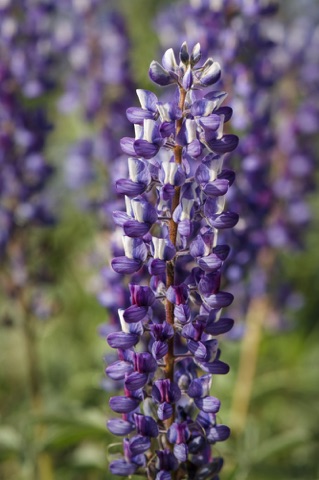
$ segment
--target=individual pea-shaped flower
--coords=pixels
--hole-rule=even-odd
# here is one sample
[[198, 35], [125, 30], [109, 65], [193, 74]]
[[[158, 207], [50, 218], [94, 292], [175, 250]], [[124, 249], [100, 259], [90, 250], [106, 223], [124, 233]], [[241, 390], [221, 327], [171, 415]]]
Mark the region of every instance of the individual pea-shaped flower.
[[129, 197], [135, 197], [144, 193], [149, 186], [151, 182], [151, 177], [148, 166], [143, 159], [141, 159], [130, 157], [128, 160], [129, 175], [129, 179], [123, 179], [117, 180], [116, 185], [116, 189], [119, 194], [127, 195]]
[[160, 275], [165, 274], [166, 270], [166, 262], [171, 260], [175, 256], [176, 250], [170, 239], [153, 237], [151, 241], [150, 246], [152, 257], [149, 262], [148, 266], [150, 275]]
[[153, 324], [150, 326], [151, 334], [154, 339], [154, 341], [151, 347], [152, 354], [155, 359], [159, 360], [165, 356], [168, 352], [168, 340], [172, 338], [174, 334], [174, 330], [172, 326], [166, 322], [160, 324]]
[[169, 380], [171, 379], [161, 379], [154, 382], [152, 389], [152, 397], [155, 403], [159, 404], [157, 412], [158, 416], [161, 420], [165, 420], [171, 417], [173, 412], [173, 404], [179, 400], [181, 396], [181, 392], [177, 384]]
[[167, 432], [167, 437], [170, 443], [174, 445], [174, 454], [177, 459], [181, 462], [183, 462], [187, 460], [188, 451], [187, 442], [190, 437], [190, 433], [187, 422], [183, 422], [181, 423], [173, 423], [170, 427]]
[[128, 236], [123, 236], [123, 240], [124, 250], [125, 256], [115, 257], [112, 261], [112, 267], [115, 272], [122, 274], [131, 274], [136, 272], [140, 269], [147, 258], [148, 252], [147, 248], [145, 244], [141, 239], [137, 238], [132, 238]]

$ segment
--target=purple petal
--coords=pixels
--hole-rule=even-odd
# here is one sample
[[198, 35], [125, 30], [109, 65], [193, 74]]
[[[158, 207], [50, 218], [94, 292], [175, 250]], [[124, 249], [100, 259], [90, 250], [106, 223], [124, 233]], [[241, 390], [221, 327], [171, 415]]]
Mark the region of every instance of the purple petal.
[[156, 360], [158, 360], [164, 357], [168, 352], [168, 344], [165, 342], [159, 341], [155, 341], [152, 346], [152, 354]]
[[226, 107], [221, 107], [216, 110], [215, 111], [216, 114], [220, 115], [224, 115], [224, 121], [225, 123], [231, 119], [233, 111], [231, 107], [225, 106]]
[[142, 139], [139, 139], [134, 142], [134, 149], [137, 155], [142, 157], [146, 159], [150, 159], [154, 157], [158, 152], [160, 147], [160, 145], [151, 143], [146, 140]]
[[114, 271], [120, 274], [131, 274], [136, 272], [142, 267], [143, 263], [141, 260], [133, 259], [128, 258], [124, 256], [120, 256], [113, 259], [111, 264]]
[[148, 269], [150, 274], [153, 275], [161, 275], [166, 273], [166, 262], [163, 260], [157, 259], [153, 259], [149, 264]]
[[176, 305], [184, 304], [187, 302], [189, 293], [187, 285], [183, 284], [180, 285], [172, 286], [170, 286], [167, 291], [166, 296], [167, 300]]
[[217, 425], [207, 430], [207, 439], [209, 443], [214, 443], [220, 441], [224, 441], [228, 439], [231, 433], [229, 427], [225, 425]]
[[195, 239], [191, 242], [190, 247], [190, 253], [193, 258], [201, 257], [205, 254], [206, 248], [205, 242], [204, 241], [201, 235], [197, 235]]
[[177, 65], [173, 49], [171, 48], [164, 52], [164, 54], [162, 58], [162, 63], [164, 68], [168, 71], [174, 71], [177, 66]]
[[205, 332], [212, 335], [218, 335], [223, 334], [231, 330], [234, 324], [234, 320], [233, 319], [225, 318], [221, 318], [220, 320], [211, 324], [212, 325], [208, 324], [205, 328]]
[[229, 184], [228, 180], [224, 179], [217, 179], [213, 181], [215, 182], [208, 183], [203, 189], [204, 193], [209, 196], [221, 196], [226, 194], [228, 190], [229, 186]]
[[151, 444], [150, 438], [141, 435], [137, 435], [130, 440], [130, 450], [133, 457], [141, 454], [148, 450], [150, 448]]
[[189, 349], [197, 359], [205, 359], [207, 352], [205, 345], [201, 342], [196, 342], [193, 340], [188, 340], [187, 345]]
[[133, 357], [134, 367], [135, 371], [137, 371], [141, 373], [152, 373], [156, 371], [157, 367], [157, 363], [150, 353], [148, 352], [141, 352], [139, 353], [134, 353]]
[[130, 258], [144, 262], [147, 258], [148, 254], [148, 250], [145, 244], [142, 239], [136, 238], [132, 238], [127, 236], [123, 236], [123, 242], [125, 247], [125, 251], [126, 257]]
[[190, 112], [193, 117], [201, 117], [209, 115], [212, 112], [214, 104], [207, 99], [203, 98], [203, 99], [196, 100], [191, 106]]
[[199, 123], [206, 131], [206, 129], [210, 131], [216, 131], [220, 125], [221, 121], [221, 120], [219, 116], [215, 114], [210, 114], [210, 115], [202, 117], [199, 119]]
[[[220, 79], [221, 73], [221, 69], [220, 65], [216, 62], [214, 62], [210, 59], [208, 59], [204, 65], [203, 72], [200, 78], [200, 83], [205, 86], [209, 86], [214, 84], [215, 83]], [[205, 67], [206, 64], [206, 69]]]
[[219, 360], [215, 360], [214, 362], [208, 362], [200, 363], [202, 370], [208, 373], [213, 374], [227, 374], [229, 371], [229, 365]]
[[158, 100], [156, 96], [153, 92], [146, 90], [141, 89], [137, 89], [136, 92], [140, 102], [142, 108], [154, 112], [156, 112], [156, 104]]
[[123, 228], [126, 235], [132, 238], [139, 238], [144, 236], [150, 229], [151, 225], [147, 223], [142, 223], [135, 220], [129, 220], [124, 223]]
[[125, 476], [129, 476], [134, 474], [137, 468], [137, 465], [127, 462], [123, 459], [119, 459], [121, 460], [115, 460], [111, 462], [109, 466], [110, 472], [114, 475]]
[[119, 348], [126, 349], [130, 348], [134, 346], [138, 343], [139, 339], [139, 335], [131, 334], [132, 333], [116, 332], [112, 332], [114, 333], [110, 333], [107, 337], [107, 341], [109, 345], [113, 348]]
[[155, 480], [170, 480], [172, 479], [171, 474], [167, 471], [162, 470], [158, 472], [155, 478]]
[[153, 418], [149, 416], [145, 416], [141, 414], [134, 414], [134, 419], [137, 431], [139, 434], [147, 437], [151, 437], [155, 438], [157, 437], [159, 433], [158, 426], [156, 422]]
[[144, 387], [148, 380], [148, 374], [136, 372], [132, 372], [132, 373], [128, 375], [125, 379], [125, 387], [130, 391], [134, 391]]
[[173, 444], [175, 443], [178, 444], [186, 443], [190, 437], [190, 432], [188, 427], [187, 422], [176, 423], [175, 421], [169, 428], [167, 432], [167, 437], [169, 442]]
[[117, 193], [129, 196], [130, 197], [134, 197], [140, 195], [146, 190], [147, 186], [146, 184], [139, 182], [133, 182], [132, 180], [128, 179], [121, 179], [117, 181], [116, 182], [116, 189]]
[[149, 76], [153, 82], [157, 83], [158, 85], [165, 86], [175, 82], [174, 81], [174, 80], [171, 76], [158, 62], [154, 61], [152, 61], [149, 71]]
[[182, 84], [185, 90], [189, 90], [191, 87], [193, 83], [193, 76], [191, 67], [189, 66], [186, 71], [184, 75], [182, 80]]
[[193, 380], [190, 385], [188, 389], [187, 394], [192, 398], [207, 397], [205, 396], [209, 395], [211, 385], [212, 377], [211, 375], [205, 375]]
[[156, 452], [158, 459], [159, 466], [157, 467], [161, 470], [169, 471], [173, 471], [177, 469], [178, 467], [178, 462], [173, 454], [169, 449], [164, 449], [166, 450], [157, 450]]
[[115, 397], [111, 397], [109, 401], [109, 405], [111, 409], [117, 413], [129, 413], [134, 411], [139, 405], [139, 400], [134, 398], [123, 396], [119, 396]]
[[186, 323], [190, 320], [190, 316], [191, 314], [189, 305], [185, 305], [181, 304], [182, 305], [176, 305], [174, 309], [174, 315], [177, 320], [181, 323], [184, 324]]
[[128, 435], [130, 433], [134, 430], [134, 426], [131, 422], [121, 419], [110, 419], [107, 423], [107, 427], [112, 434], [120, 436]]
[[222, 261], [225, 261], [228, 256], [230, 251], [230, 247], [227, 245], [218, 245], [213, 248], [213, 253], [217, 255]]
[[226, 229], [234, 227], [238, 222], [239, 218], [239, 216], [237, 213], [228, 211], [229, 212], [224, 212], [220, 214], [214, 214], [210, 217], [209, 218], [210, 223], [214, 228], [221, 229]]
[[186, 444], [182, 443], [183, 444], [175, 445], [174, 444], [174, 449], [173, 449], [175, 457], [181, 462], [183, 462], [187, 460], [188, 454], [188, 448]]
[[165, 321], [161, 324], [154, 324], [150, 325], [150, 329], [152, 334], [156, 341], [157, 340], [164, 341], [169, 339], [173, 337], [174, 333], [174, 329], [172, 325], [171, 325]]
[[120, 145], [123, 152], [128, 155], [133, 157], [137, 156], [135, 151], [134, 146], [135, 139], [130, 137], [125, 137], [120, 140]]
[[171, 417], [173, 413], [173, 406], [169, 403], [168, 403], [165, 402], [158, 406], [157, 414], [160, 420], [165, 420]]
[[194, 401], [196, 405], [198, 408], [206, 413], [216, 413], [219, 411], [220, 407], [220, 402], [217, 398], [210, 396], [208, 396], [204, 398], [195, 398]]
[[142, 108], [138, 107], [131, 107], [126, 110], [126, 114], [128, 119], [131, 123], [143, 125], [144, 118], [145, 119], [153, 119], [154, 117], [154, 112], [146, 110]]
[[200, 268], [206, 272], [212, 272], [220, 268], [222, 264], [222, 262], [218, 256], [213, 253], [209, 255], [204, 257], [203, 257], [198, 260], [198, 264]]
[[200, 142], [197, 138], [187, 145], [187, 146], [186, 150], [189, 155], [196, 158], [197, 157], [202, 154], [202, 147]]
[[216, 309], [218, 309], [227, 307], [233, 302], [234, 298], [232, 294], [228, 292], [225, 292], [221, 291], [209, 296], [204, 298], [206, 302], [211, 308]]
[[170, 135], [175, 133], [175, 122], [162, 122], [160, 126], [160, 133], [163, 138], [169, 137]]
[[150, 306], [154, 303], [155, 299], [155, 296], [153, 292], [150, 287], [146, 286], [142, 286], [133, 284], [130, 284], [129, 286], [132, 302], [134, 304], [138, 306]]
[[223, 102], [226, 98], [227, 97], [227, 93], [222, 91], [211, 91], [206, 94], [204, 98], [212, 101], [216, 104], [215, 105], [214, 109], [218, 109]]
[[219, 175], [218, 173], [218, 179], [224, 179], [228, 180], [230, 186], [234, 183], [235, 179], [236, 176], [234, 171], [229, 169], [223, 169]]
[[123, 227], [124, 223], [130, 219], [126, 212], [120, 211], [114, 211], [112, 214], [115, 224], [119, 226]]
[[109, 377], [114, 380], [119, 380], [124, 379], [126, 374], [130, 373], [133, 371], [133, 367], [131, 363], [130, 362], [122, 361], [116, 361], [110, 365], [106, 368], [106, 372]]

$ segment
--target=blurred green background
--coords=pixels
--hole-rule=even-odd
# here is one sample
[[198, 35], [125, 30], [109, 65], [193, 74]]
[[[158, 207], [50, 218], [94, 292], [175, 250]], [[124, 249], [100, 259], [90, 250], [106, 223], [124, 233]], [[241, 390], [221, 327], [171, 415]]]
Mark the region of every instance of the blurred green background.
[[[17, 322], [1, 322], [0, 331], [0, 480], [34, 480], [34, 460], [41, 453], [43, 480], [103, 480], [112, 478], [107, 469], [109, 446], [118, 441], [106, 431], [105, 424], [110, 414], [108, 407], [108, 395], [102, 388], [106, 342], [97, 335], [97, 327], [108, 319], [106, 312], [98, 303], [94, 294], [98, 282], [99, 268], [106, 260], [107, 240], [104, 233], [99, 231], [97, 220], [78, 210], [67, 200], [68, 194], [61, 192], [61, 200], [65, 206], [59, 226], [53, 229], [33, 230], [33, 241], [45, 244], [51, 255], [46, 260], [60, 281], [49, 294], [56, 306], [53, 318], [38, 323], [34, 346], [37, 356], [42, 398], [36, 405], [30, 401], [27, 352], [24, 333]], [[280, 274], [298, 287], [305, 297], [304, 306], [291, 319], [287, 330], [274, 332], [264, 328], [259, 349], [248, 415], [243, 433], [234, 434], [226, 443], [217, 446], [215, 452], [225, 456], [225, 465], [222, 475], [223, 480], [287, 480], [291, 479], [319, 480], [319, 374], [318, 312], [319, 302], [319, 260], [318, 239], [319, 217], [319, 197], [317, 193], [311, 196], [313, 220], [310, 230], [305, 232], [307, 249], [291, 256], [283, 252], [283, 270]], [[147, 0], [121, 1], [115, 3], [126, 15], [133, 45], [132, 54], [133, 70], [137, 82], [143, 89], [148, 87], [147, 72], [150, 61], [158, 56], [158, 41], [153, 32], [152, 21], [156, 11], [169, 1], [153, 2]], [[47, 99], [55, 129], [50, 139], [47, 154], [57, 166], [63, 159], [71, 142], [80, 137], [87, 127], [76, 117], [61, 117], [55, 106], [55, 99]], [[213, 390], [223, 403], [219, 418], [224, 423], [229, 424], [241, 346], [241, 342], [228, 340], [222, 343], [223, 357], [231, 366], [231, 373], [225, 377], [215, 377]], [[3, 303], [2, 312], [15, 319], [19, 314]], [[98, 252], [98, 261], [88, 262], [92, 252]]]

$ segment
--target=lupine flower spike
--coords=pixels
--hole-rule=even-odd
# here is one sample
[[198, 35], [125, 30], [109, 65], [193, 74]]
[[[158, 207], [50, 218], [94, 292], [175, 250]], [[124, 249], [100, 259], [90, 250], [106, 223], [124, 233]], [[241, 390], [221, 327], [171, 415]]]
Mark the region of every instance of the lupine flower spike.
[[[130, 285], [131, 305], [118, 311], [122, 332], [111, 332], [107, 338], [109, 345], [118, 350], [118, 360], [108, 366], [106, 372], [111, 378], [123, 382], [124, 394], [110, 398], [110, 408], [122, 417], [108, 420], [108, 428], [115, 435], [124, 436], [123, 444], [124, 456], [110, 463], [110, 472], [122, 476], [141, 474], [152, 480], [187, 479], [217, 479], [224, 460], [214, 456], [211, 445], [228, 438], [230, 431], [227, 426], [218, 424], [217, 417], [221, 402], [210, 394], [213, 374], [227, 374], [229, 366], [220, 360], [221, 354], [216, 337], [232, 329], [233, 320], [221, 316], [222, 308], [229, 306], [233, 299], [231, 294], [220, 289], [221, 268], [230, 251], [228, 246], [217, 243], [219, 230], [233, 227], [238, 222], [238, 214], [224, 209], [225, 195], [234, 179], [234, 172], [223, 168], [224, 157], [236, 148], [239, 139], [234, 135], [223, 133], [223, 124], [232, 116], [231, 108], [221, 106], [227, 93], [214, 90], [205, 93], [204, 89], [213, 85], [219, 80], [221, 73], [220, 65], [211, 58], [201, 63], [200, 44], [195, 45], [190, 54], [186, 42], [181, 47], [178, 63], [172, 49], [166, 50], [161, 64], [152, 61], [149, 72], [150, 78], [160, 86], [175, 85], [171, 100], [164, 103], [159, 101], [153, 92], [142, 90], [136, 91], [142, 107], [128, 108], [127, 117], [135, 126], [135, 138], [122, 138], [121, 147], [128, 156], [128, 178], [117, 180], [118, 192], [125, 195], [126, 212], [114, 211], [114, 222], [123, 228], [123, 242], [124, 254], [112, 260], [113, 270], [120, 274], [133, 275]], [[137, 278], [143, 278], [143, 285], [137, 284]]]

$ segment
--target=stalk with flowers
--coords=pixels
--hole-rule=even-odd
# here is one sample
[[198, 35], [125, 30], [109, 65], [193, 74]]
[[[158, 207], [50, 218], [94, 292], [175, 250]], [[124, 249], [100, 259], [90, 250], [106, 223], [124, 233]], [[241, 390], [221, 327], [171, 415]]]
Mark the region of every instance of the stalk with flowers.
[[128, 156], [129, 178], [117, 180], [117, 191], [125, 196], [126, 212], [116, 211], [113, 215], [116, 224], [123, 228], [123, 254], [113, 259], [112, 268], [117, 273], [131, 276], [129, 287], [132, 305], [118, 311], [122, 331], [110, 333], [107, 337], [108, 344], [118, 351], [118, 359], [106, 368], [109, 378], [123, 382], [124, 394], [110, 398], [110, 408], [122, 417], [108, 420], [108, 428], [115, 435], [123, 436], [124, 457], [110, 462], [111, 473], [118, 475], [144, 474], [150, 479], [163, 480], [189, 478], [217, 480], [223, 460], [213, 455], [210, 446], [229, 437], [230, 429], [216, 421], [221, 402], [210, 394], [213, 374], [227, 374], [229, 366], [220, 360], [220, 351], [216, 337], [232, 329], [233, 320], [221, 316], [222, 309], [231, 304], [234, 296], [221, 290], [221, 270], [230, 250], [227, 245], [218, 244], [218, 231], [235, 226], [238, 220], [237, 213], [224, 210], [225, 194], [235, 178], [234, 171], [223, 167], [224, 158], [237, 147], [238, 139], [235, 135], [223, 135], [223, 126], [232, 116], [232, 109], [222, 105], [227, 93], [214, 90], [205, 94], [204, 89], [216, 83], [221, 75], [220, 65], [210, 57], [200, 67], [201, 51], [198, 43], [190, 53], [185, 42], [180, 49], [178, 64], [172, 49], [166, 50], [161, 65], [154, 61], [150, 67], [150, 78], [160, 86], [176, 86], [169, 102], [159, 102], [155, 94], [145, 90], [137, 90], [141, 106], [127, 109], [127, 117], [135, 125], [135, 138], [124, 138], [121, 142], [122, 149]]

